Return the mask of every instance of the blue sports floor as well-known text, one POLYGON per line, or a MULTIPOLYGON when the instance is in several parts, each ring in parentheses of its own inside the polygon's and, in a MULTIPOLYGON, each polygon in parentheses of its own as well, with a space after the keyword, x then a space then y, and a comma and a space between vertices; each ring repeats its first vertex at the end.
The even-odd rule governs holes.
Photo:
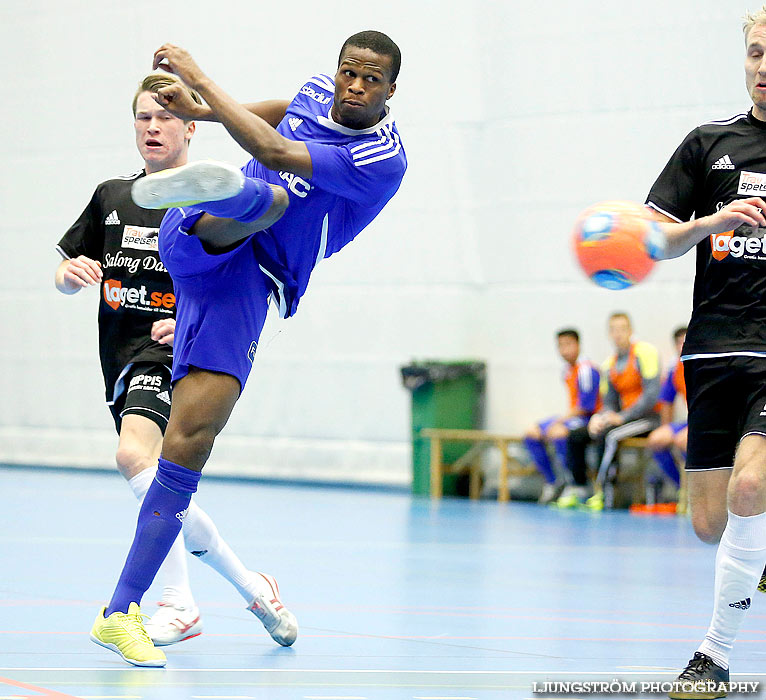
MULTIPOLYGON (((550 680, 669 681, 687 661, 705 632, 711 609, 714 548, 698 543, 686 518, 605 513, 559 512, 529 504, 446 500, 436 504, 397 493, 268 485, 203 479, 198 500, 249 567, 276 575, 285 602, 299 618, 301 632, 293 648, 276 647, 228 582, 190 556, 189 569, 206 630, 201 636, 167 649, 167 669, 137 669, 89 641, 88 632, 98 608, 109 598, 132 537, 137 505, 126 484, 115 475, 12 469, 0 469, 0 698, 179 699, 452 700, 562 697, 534 691, 550 680)), ((766 596, 756 595, 732 659, 733 680, 766 679, 766 596)), ((152 612, 159 593, 154 587, 144 600, 144 612, 152 612)), ((659 697, 638 691, 629 697, 659 697)))

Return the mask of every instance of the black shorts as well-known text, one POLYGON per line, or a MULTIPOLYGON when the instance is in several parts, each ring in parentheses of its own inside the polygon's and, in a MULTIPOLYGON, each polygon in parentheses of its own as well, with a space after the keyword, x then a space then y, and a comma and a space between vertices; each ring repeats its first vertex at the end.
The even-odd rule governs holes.
POLYGON ((688 410, 688 435, 687 470, 692 471, 732 468, 735 451, 742 437, 751 434, 760 434, 766 436, 766 357, 731 356, 718 358, 703 358, 684 361, 684 374, 687 392, 688 410))
POLYGON ((170 415, 171 393, 171 371, 169 367, 156 363, 136 363, 131 366, 118 384, 114 402, 109 406, 118 433, 120 434, 123 416, 130 414, 142 415, 156 423, 164 435, 170 415))

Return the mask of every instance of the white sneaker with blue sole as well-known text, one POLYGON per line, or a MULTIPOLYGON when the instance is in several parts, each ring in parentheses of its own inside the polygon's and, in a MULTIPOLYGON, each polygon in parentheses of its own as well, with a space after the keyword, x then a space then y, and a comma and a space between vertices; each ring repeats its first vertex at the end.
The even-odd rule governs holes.
POLYGON ((168 169, 147 175, 135 181, 132 187, 131 194, 133 200, 137 205, 146 209, 164 209, 188 206, 208 202, 224 200, 237 195, 244 187, 244 175, 238 168, 225 163, 214 161, 198 161, 180 167, 168 169))

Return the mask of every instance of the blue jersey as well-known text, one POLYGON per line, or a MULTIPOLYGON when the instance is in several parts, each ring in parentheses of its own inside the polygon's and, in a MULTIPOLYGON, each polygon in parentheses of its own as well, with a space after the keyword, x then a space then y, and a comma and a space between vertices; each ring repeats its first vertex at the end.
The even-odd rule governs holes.
POLYGON ((569 411, 579 410, 587 414, 592 414, 600 410, 601 406, 599 390, 600 386, 600 374, 597 368, 586 358, 578 357, 574 365, 567 365, 562 376, 569 395, 569 411))
POLYGON ((677 391, 673 381, 675 367, 667 372, 664 382, 663 382, 658 400, 662 402, 672 404, 676 397, 677 391))
POLYGON ((309 79, 291 103, 277 131, 287 138, 305 142, 311 157, 313 174, 309 181, 290 173, 270 170, 253 159, 242 168, 245 174, 286 188, 291 202, 282 218, 266 230, 257 232, 229 251, 210 254, 197 237, 186 234, 203 213, 201 208, 169 209, 160 227, 159 244, 161 258, 174 281, 178 307, 173 360, 173 382, 184 377, 192 367, 231 374, 244 386, 249 375, 267 313, 269 296, 273 295, 284 318, 294 314, 317 262, 341 249, 373 220, 399 188, 407 163, 399 135, 387 111, 378 124, 365 130, 352 130, 335 123, 330 115, 334 91, 333 78, 322 75, 309 79))
POLYGON ((395 124, 388 111, 376 125, 362 130, 353 130, 334 122, 330 114, 335 86, 333 78, 320 74, 309 79, 291 102, 276 131, 288 139, 305 142, 311 156, 313 173, 309 181, 291 173, 269 170, 253 158, 242 170, 245 174, 285 188, 289 194, 290 204, 284 216, 267 230, 255 235, 256 254, 262 269, 272 280, 281 315, 285 317, 294 313, 314 267, 322 259, 330 256, 355 238, 377 215, 397 191, 407 166, 405 152, 395 124))

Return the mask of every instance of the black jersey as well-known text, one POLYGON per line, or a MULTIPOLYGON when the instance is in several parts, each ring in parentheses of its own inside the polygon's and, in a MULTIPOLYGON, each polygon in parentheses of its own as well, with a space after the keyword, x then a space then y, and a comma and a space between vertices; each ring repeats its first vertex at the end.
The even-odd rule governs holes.
POLYGON ((83 255, 101 262, 103 270, 98 320, 100 356, 108 403, 113 403, 115 386, 122 372, 131 362, 155 362, 170 366, 172 361, 172 349, 153 341, 150 336, 151 326, 156 320, 175 317, 175 301, 172 280, 160 260, 158 250, 158 232, 165 211, 149 210, 138 207, 131 199, 130 190, 134 181, 146 173, 140 171, 127 177, 108 180, 97 187, 87 207, 57 245, 59 250, 67 259, 83 255))
MULTIPOLYGON (((766 352, 766 229, 742 225, 734 231, 710 237, 697 244, 693 308, 683 351, 683 355, 754 352, 766 352)), ((766 122, 761 122, 748 113, 724 121, 707 123, 693 130, 677 149, 653 186, 647 199, 648 205, 678 221, 687 221, 694 215, 698 218, 715 212, 735 199, 766 195, 766 122)))

